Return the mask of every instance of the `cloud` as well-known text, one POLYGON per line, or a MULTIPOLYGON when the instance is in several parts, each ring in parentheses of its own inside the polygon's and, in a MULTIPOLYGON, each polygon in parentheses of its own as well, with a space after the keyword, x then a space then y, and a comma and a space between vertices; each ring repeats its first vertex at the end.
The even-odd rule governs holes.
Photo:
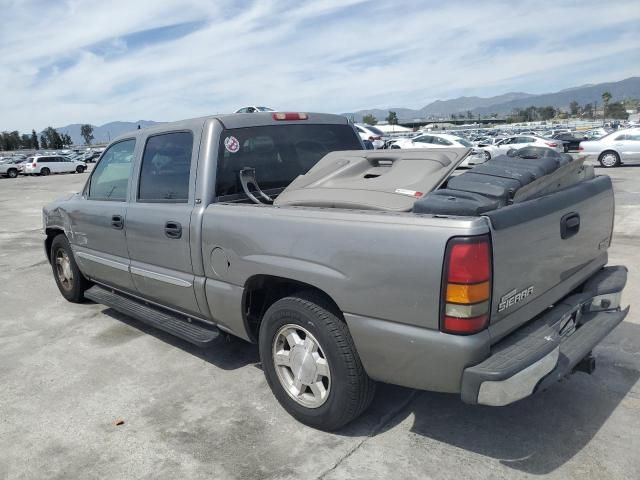
POLYGON ((99 3, 82 0, 62 2, 14 0, 3 8, 4 20, 0 35, 0 90, 3 94, 0 128, 26 130, 77 123, 100 124, 115 120, 171 120, 232 111, 247 104, 263 104, 282 109, 341 112, 371 107, 404 106, 418 108, 435 99, 462 95, 492 95, 515 89, 535 93, 637 75, 640 62, 640 11, 635 0, 564 2, 553 1, 475 2, 330 0, 319 2, 284 0, 207 1, 203 0, 117 0, 99 3))

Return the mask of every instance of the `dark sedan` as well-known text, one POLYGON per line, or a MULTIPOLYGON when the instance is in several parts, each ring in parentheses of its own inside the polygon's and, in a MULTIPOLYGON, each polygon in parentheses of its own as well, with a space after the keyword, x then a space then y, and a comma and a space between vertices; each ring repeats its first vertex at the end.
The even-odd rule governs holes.
POLYGON ((572 151, 576 151, 579 149, 579 145, 581 141, 587 140, 587 137, 583 136, 577 136, 571 133, 558 133, 560 134, 553 135, 552 138, 563 142, 565 152, 572 151))

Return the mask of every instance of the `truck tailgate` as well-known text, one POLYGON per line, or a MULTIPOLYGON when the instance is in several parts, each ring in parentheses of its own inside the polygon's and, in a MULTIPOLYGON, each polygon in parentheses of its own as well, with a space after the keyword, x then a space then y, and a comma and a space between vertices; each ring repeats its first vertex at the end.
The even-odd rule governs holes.
POLYGON ((608 176, 600 176, 546 196, 509 206, 485 215, 490 219, 492 231, 493 265, 493 295, 491 317, 492 340, 496 341, 535 316, 557 301, 589 277, 592 273, 607 263, 607 251, 611 238, 614 214, 614 198, 611 181, 608 176))

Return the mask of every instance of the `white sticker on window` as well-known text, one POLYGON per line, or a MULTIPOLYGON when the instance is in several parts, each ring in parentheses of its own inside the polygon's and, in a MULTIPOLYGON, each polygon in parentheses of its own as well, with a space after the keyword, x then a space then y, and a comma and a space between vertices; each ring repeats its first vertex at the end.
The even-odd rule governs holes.
POLYGON ((240 146, 239 142, 236 137, 232 136, 230 136, 225 138, 224 143, 226 150, 230 152, 231 153, 237 153, 239 150, 240 146))

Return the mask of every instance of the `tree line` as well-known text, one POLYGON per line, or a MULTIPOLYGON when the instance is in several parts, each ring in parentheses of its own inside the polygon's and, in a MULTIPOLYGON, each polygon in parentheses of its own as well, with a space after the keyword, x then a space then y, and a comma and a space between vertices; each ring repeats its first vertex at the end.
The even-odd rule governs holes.
MULTIPOLYGON (((38 136, 35 130, 32 130, 31 134, 22 134, 17 130, 9 132, 5 131, 0 133, 0 150, 9 151, 23 149, 62 149, 73 145, 73 141, 70 135, 66 133, 60 133, 54 128, 49 126, 38 136)), ((87 124, 81 125, 81 134, 83 137, 86 145, 90 145, 94 138, 93 133, 93 126, 87 124)))
MULTIPOLYGON (((597 115, 597 102, 580 105, 576 100, 569 103, 569 112, 553 106, 544 106, 540 107, 530 106, 526 108, 519 108, 514 110, 506 119, 508 123, 532 121, 542 121, 557 118, 565 119, 570 117, 578 117, 588 119, 595 119, 597 115)), ((637 109, 640 105, 639 99, 628 99, 621 101, 611 103, 612 96, 610 92, 604 92, 601 96, 603 109, 602 118, 619 119, 624 120, 628 119, 627 109, 637 109)), ((452 120, 465 119, 471 120, 475 117, 472 111, 468 110, 465 112, 457 113, 453 113, 449 116, 452 120)), ((363 123, 370 125, 375 125, 379 122, 373 114, 367 114, 363 116, 363 123)), ((398 118, 396 112, 390 111, 385 119, 389 124, 394 125, 398 123, 398 118)), ((492 113, 487 117, 492 118, 498 118, 498 113, 492 113)))

